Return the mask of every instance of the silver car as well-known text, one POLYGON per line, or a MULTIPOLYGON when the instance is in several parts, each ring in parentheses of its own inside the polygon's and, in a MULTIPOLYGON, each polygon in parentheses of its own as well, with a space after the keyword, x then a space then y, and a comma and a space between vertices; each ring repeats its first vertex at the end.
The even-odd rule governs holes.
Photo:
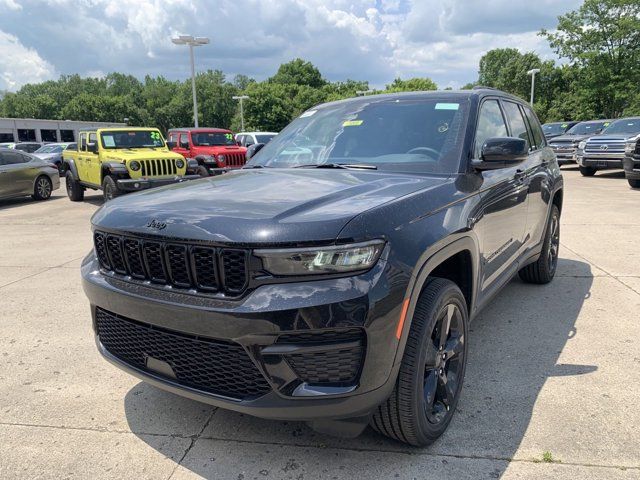
POLYGON ((0 148, 0 199, 31 195, 35 200, 44 200, 49 198, 54 190, 60 188, 60 181, 57 167, 30 154, 12 149, 0 148))
POLYGON ((49 163, 55 164, 57 167, 62 177, 64 173, 63 168, 63 152, 66 150, 77 150, 77 144, 74 142, 52 143, 44 145, 33 153, 33 155, 49 163))

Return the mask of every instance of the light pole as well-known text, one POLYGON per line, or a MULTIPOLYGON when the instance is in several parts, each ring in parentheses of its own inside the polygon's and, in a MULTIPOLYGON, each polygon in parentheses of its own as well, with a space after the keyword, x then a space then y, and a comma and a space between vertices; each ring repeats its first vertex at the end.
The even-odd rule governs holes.
POLYGON ((210 39, 206 37, 194 37, 190 35, 180 35, 171 39, 172 42, 177 45, 188 45, 190 52, 191 73, 192 81, 193 109, 194 111, 194 126, 198 128, 198 114, 196 92, 195 77, 194 54, 194 47, 205 45, 209 43, 210 39))
POLYGON ((526 75, 531 75, 532 78, 531 83, 531 90, 530 103, 533 107, 534 99, 535 77, 536 74, 540 72, 540 68, 536 68, 529 70, 526 75))
POLYGON ((249 99, 249 96, 245 95, 241 95, 237 96, 232 96, 232 99, 237 100, 239 100, 240 104, 241 124, 241 131, 244 131, 244 126, 243 105, 243 100, 245 100, 249 99))

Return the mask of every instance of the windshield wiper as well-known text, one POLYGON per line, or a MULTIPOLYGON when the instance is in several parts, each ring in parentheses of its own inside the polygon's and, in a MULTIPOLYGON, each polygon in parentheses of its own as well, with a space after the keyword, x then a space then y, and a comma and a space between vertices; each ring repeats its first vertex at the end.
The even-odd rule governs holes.
POLYGON ((373 165, 361 164, 353 164, 331 163, 322 163, 320 164, 309 164, 299 165, 291 168, 327 168, 350 169, 356 169, 377 170, 377 166, 373 165))

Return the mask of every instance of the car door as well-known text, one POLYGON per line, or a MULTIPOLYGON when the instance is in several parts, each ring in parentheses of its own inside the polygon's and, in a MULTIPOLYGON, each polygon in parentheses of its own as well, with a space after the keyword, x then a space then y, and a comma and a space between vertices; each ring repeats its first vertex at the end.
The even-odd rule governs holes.
POLYGON ((524 116, 531 141, 530 155, 525 170, 529 187, 529 193, 526 234, 531 247, 536 247, 542 240, 546 227, 549 211, 549 203, 552 198, 553 183, 550 174, 550 168, 558 168, 554 159, 554 153, 546 144, 540 123, 535 114, 530 107, 521 104, 520 109, 524 116))
POLYGON ((0 154, 0 194, 5 197, 32 193, 32 175, 30 175, 28 162, 31 158, 18 151, 12 150, 3 150, 0 154))
MULTIPOLYGON (((519 165, 478 172, 482 177, 479 211, 475 214, 481 258, 480 277, 479 302, 488 297, 515 273, 517 266, 517 259, 522 250, 525 230, 527 209, 527 187, 523 180, 523 173, 519 165)), ((480 107, 474 143, 474 158, 480 159, 482 146, 488 138, 509 136, 509 132, 503 111, 498 100, 494 98, 488 98, 483 101, 480 107)))
POLYGON ((190 147, 189 149, 190 144, 189 137, 187 132, 180 132, 178 138, 177 146, 174 150, 175 152, 180 154, 186 158, 191 158, 190 147))
POLYGON ((81 132, 79 138, 79 148, 77 157, 76 166, 78 173, 80 181, 87 181, 87 159, 86 155, 87 151, 87 132, 81 132))
POLYGON ((87 151, 85 153, 86 157, 87 181, 96 185, 101 185, 102 181, 101 174, 101 165, 99 155, 91 150, 90 145, 98 145, 98 140, 96 132, 89 132, 88 135, 87 151))

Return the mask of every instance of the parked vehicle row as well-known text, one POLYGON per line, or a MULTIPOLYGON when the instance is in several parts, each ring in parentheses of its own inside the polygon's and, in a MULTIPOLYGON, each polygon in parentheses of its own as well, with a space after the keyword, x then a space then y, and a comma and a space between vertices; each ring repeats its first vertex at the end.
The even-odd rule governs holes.
POLYGON ((0 148, 14 149, 17 150, 29 153, 32 153, 36 151, 41 148, 45 144, 38 142, 0 142, 0 148))
POLYGON ((577 123, 563 134, 558 136, 553 137, 549 140, 549 144, 556 154, 559 165, 577 162, 577 158, 578 146, 581 141, 585 140, 594 135, 598 134, 610 124, 613 120, 594 120, 577 123))

